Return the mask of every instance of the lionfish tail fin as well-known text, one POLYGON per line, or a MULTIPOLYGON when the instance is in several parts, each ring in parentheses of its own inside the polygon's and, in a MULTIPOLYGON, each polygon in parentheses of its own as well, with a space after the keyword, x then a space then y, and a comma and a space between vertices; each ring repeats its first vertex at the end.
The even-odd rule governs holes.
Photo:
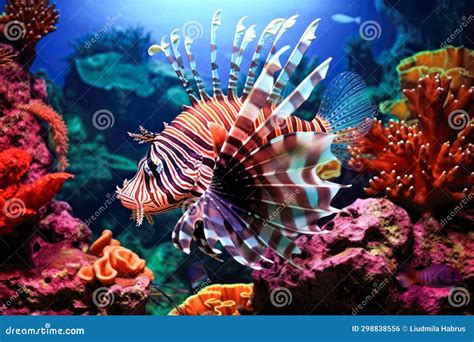
POLYGON ((371 128, 376 112, 370 101, 364 80, 358 74, 351 72, 343 72, 335 77, 330 84, 323 97, 317 114, 314 120, 318 125, 322 125, 327 132, 337 134, 331 149, 345 167, 348 167, 347 161, 351 158, 347 147, 356 146, 361 139, 371 128))

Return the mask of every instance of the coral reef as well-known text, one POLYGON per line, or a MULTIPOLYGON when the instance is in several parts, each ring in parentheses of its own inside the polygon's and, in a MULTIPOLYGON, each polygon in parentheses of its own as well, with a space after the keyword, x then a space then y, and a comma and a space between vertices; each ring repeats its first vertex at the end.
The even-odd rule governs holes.
POLYGON ((88 310, 85 305, 79 305, 84 293, 84 288, 76 275, 78 270, 82 265, 87 263, 87 256, 82 251, 91 235, 90 230, 79 220, 73 217, 69 205, 65 202, 53 202, 41 208, 38 222, 35 226, 31 225, 22 225, 11 234, 2 237, 0 280, 0 313, 5 314, 61 314, 84 313, 88 310))
POLYGON ((146 275, 150 280, 150 282, 154 280, 153 272, 146 266, 145 260, 139 258, 137 254, 126 248, 121 246, 119 241, 112 238, 112 231, 108 230, 104 230, 101 236, 90 246, 89 254, 96 257, 91 265, 83 266, 79 272, 79 277, 87 283, 93 285, 97 281, 106 286, 110 286, 114 284, 123 284, 125 283, 134 285, 138 276, 142 274, 146 275))
POLYGON ((451 77, 452 81, 449 88, 458 91, 461 85, 468 87, 474 86, 474 51, 463 47, 458 47, 448 46, 448 47, 430 51, 423 51, 402 60, 397 67, 397 71, 399 75, 401 88, 413 88, 417 86, 419 78, 431 74, 439 74, 441 78, 451 77))
POLYGON ((458 314, 472 312, 472 308, 451 306, 448 300, 449 288, 432 288, 425 286, 412 286, 408 289, 400 289, 395 278, 400 267, 411 262, 413 267, 426 267, 438 261, 456 268, 463 274, 465 284, 471 284, 474 279, 473 262, 469 255, 474 247, 473 236, 453 228, 441 232, 440 224, 434 218, 426 216, 413 226, 406 211, 385 199, 359 199, 341 212, 323 227, 331 232, 324 235, 302 236, 295 241, 303 251, 302 257, 294 260, 300 267, 299 269, 285 262, 275 253, 268 251, 266 255, 274 264, 262 263, 262 270, 254 271, 254 289, 253 306, 256 314, 396 314, 458 314))
POLYGON ((110 90, 117 89, 124 92, 135 92, 138 96, 143 97, 149 96, 156 91, 148 78, 148 73, 146 68, 142 64, 137 65, 123 61, 126 56, 113 52, 109 52, 95 55, 83 58, 79 58, 75 60, 78 75, 85 84, 101 89, 110 90))
POLYGON ((39 209, 53 198, 67 179, 72 178, 72 175, 67 173, 51 173, 44 176, 31 183, 23 183, 31 162, 31 157, 26 150, 15 148, 11 148, 0 152, 0 235, 11 233, 14 228, 26 222, 36 215, 39 209))
POLYGON ((385 128, 380 121, 375 123, 372 129, 363 139, 358 147, 352 149, 351 166, 359 170, 378 174, 369 181, 370 186, 365 191, 370 195, 383 193, 396 202, 416 211, 432 210, 444 206, 453 206, 473 191, 474 179, 474 160, 472 156, 474 125, 468 114, 474 112, 474 88, 461 87, 457 95, 449 94, 450 79, 441 79, 435 74, 422 78, 415 89, 405 91, 411 110, 416 114, 417 123, 391 122, 385 128))
POLYGON ((0 46, 0 66, 11 63, 17 55, 16 54, 11 47, 7 46, 0 46))
MULTIPOLYGON (((456 96, 462 85, 468 88, 474 86, 474 51, 463 47, 455 47, 450 46, 435 50, 422 51, 404 59, 397 65, 398 82, 400 89, 411 89, 416 87, 420 78, 429 75, 437 75, 444 80, 450 77, 449 91, 456 96)), ((380 103, 379 110, 383 113, 388 114, 392 114, 403 120, 413 118, 413 114, 406 98, 402 93, 398 98, 380 103)))
POLYGON ((0 31, 3 33, 2 40, 12 44, 18 49, 20 61, 25 65, 31 65, 36 57, 36 44, 41 38, 56 29, 54 25, 58 22, 59 16, 55 8, 55 4, 50 5, 48 0, 8 0, 5 7, 5 11, 0 17, 0 31))
POLYGON ((24 106, 20 107, 20 109, 27 111, 44 121, 48 123, 48 125, 51 130, 51 143, 54 147, 58 161, 58 170, 63 171, 68 165, 67 155, 68 151, 68 130, 61 116, 50 107, 42 102, 41 100, 32 100, 30 103, 24 106))
POLYGON ((251 310, 251 300, 253 289, 252 284, 236 284, 220 285, 215 285, 207 286, 196 294, 186 299, 186 301, 177 308, 173 309, 168 315, 210 315, 214 316, 229 315, 240 315, 240 312, 247 312, 251 310))

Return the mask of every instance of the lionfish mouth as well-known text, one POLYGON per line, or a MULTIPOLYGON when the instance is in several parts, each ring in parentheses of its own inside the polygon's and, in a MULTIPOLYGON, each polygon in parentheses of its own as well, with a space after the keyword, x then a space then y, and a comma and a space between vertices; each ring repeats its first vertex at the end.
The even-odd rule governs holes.
POLYGON ((122 205, 126 208, 131 210, 131 219, 136 222, 137 226, 141 226, 145 218, 149 224, 153 225, 154 221, 152 215, 160 214, 174 210, 178 205, 168 207, 161 209, 146 210, 151 208, 151 201, 141 202, 136 199, 124 194, 124 189, 129 185, 129 181, 125 179, 122 188, 117 186, 116 191, 116 197, 120 200, 122 205))

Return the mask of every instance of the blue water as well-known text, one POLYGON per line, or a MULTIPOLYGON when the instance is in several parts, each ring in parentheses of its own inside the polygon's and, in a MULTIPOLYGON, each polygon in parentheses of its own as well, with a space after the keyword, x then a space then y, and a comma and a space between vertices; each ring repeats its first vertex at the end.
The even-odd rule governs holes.
MULTIPOLYGON (((246 26, 257 24, 257 37, 271 19, 299 14, 299 18, 296 25, 285 34, 279 44, 280 48, 286 44, 294 45, 309 23, 316 18, 322 19, 316 34, 317 38, 308 51, 307 56, 317 56, 322 60, 330 57, 334 57, 328 78, 346 69, 344 49, 346 41, 352 36, 359 34, 359 24, 342 24, 334 22, 331 18, 332 14, 341 13, 355 17, 360 16, 362 21, 369 20, 376 20, 381 28, 381 37, 371 42, 375 54, 391 46, 395 38, 395 30, 392 24, 381 14, 377 12, 373 0, 340 0, 336 1, 318 0, 285 1, 267 0, 214 1, 210 0, 199 1, 183 0, 178 1, 160 0, 103 0, 99 1, 83 0, 58 0, 57 5, 60 15, 57 31, 45 37, 38 45, 38 56, 32 70, 45 69, 56 83, 62 84, 68 66, 65 58, 74 52, 69 43, 76 39, 103 29, 112 18, 116 18, 113 25, 118 27, 141 26, 152 34, 153 40, 159 43, 162 36, 190 22, 198 22, 202 27, 202 38, 195 41, 193 49, 201 73, 205 78, 210 75, 209 56, 209 41, 211 18, 216 9, 222 8, 222 25, 218 32, 219 63, 223 64, 221 77, 226 79, 225 71, 228 67, 226 63, 230 53, 235 26, 239 18, 247 16, 246 26)), ((248 67, 248 58, 244 57, 243 70, 248 67)), ((254 44, 248 48, 248 54, 252 53, 254 44)))

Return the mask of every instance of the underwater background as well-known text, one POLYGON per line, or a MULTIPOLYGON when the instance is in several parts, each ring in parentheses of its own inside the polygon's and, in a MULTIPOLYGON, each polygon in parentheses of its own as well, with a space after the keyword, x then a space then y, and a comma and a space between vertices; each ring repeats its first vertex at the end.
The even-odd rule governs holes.
MULTIPOLYGON (((236 314, 473 314, 467 303, 453 303, 451 286, 430 287, 416 282, 407 289, 400 287, 397 278, 406 263, 420 272, 433 265, 451 266, 461 278, 457 282, 464 300, 472 294, 474 274, 473 196, 473 163, 474 5, 472 1, 347 0, 329 1, 249 1, 57 0, 55 14, 46 0, 0 1, 3 7, 10 4, 2 18, 0 92, 2 133, 0 137, 0 196, 5 204, 0 223, 2 248, 0 279, 2 314, 169 314, 236 314), (137 144, 128 134, 143 126, 151 132, 160 132, 190 101, 164 55, 148 56, 147 49, 177 28, 194 39, 193 53, 203 81, 210 89, 211 77, 209 41, 212 15, 222 8, 222 23, 218 36, 220 75, 226 88, 236 22, 245 15, 247 25, 256 24, 257 36, 272 19, 299 15, 295 25, 283 35, 277 46, 295 45, 311 20, 321 18, 316 36, 290 81, 293 90, 320 62, 333 57, 326 79, 320 83, 296 115, 309 120, 316 114, 324 91, 332 79, 345 70, 357 73, 366 81, 369 96, 379 120, 351 159, 352 170, 345 169, 336 182, 353 185, 336 196, 331 205, 346 209, 333 219, 322 222, 332 233, 327 237, 301 236, 300 241, 309 270, 300 270, 282 262, 276 254, 267 253, 274 264, 256 272, 246 268, 225 254, 223 264, 196 250, 186 255, 172 246, 171 233, 186 207, 154 217, 154 224, 145 221, 139 228, 115 195, 116 188, 136 173, 137 161, 146 154, 146 146, 137 144), (106 254, 104 247, 117 245, 119 240, 134 277, 98 283, 91 265, 106 254), (208 296, 220 300, 215 306, 186 300, 205 288, 208 296), (438 136, 440 148, 426 152, 415 136, 422 130, 428 143, 438 136), (6 204, 24 196, 22 213, 7 215, 6 204), (427 91, 418 97, 403 94, 402 90, 419 88, 427 91), (26 24, 22 6, 36 8, 26 24), (417 157, 400 143, 415 146, 417 157), (17 39, 11 23, 21 28, 17 39), (434 156, 449 154, 442 162, 434 156), (446 93, 433 91, 440 86, 446 93), (427 168, 434 173, 426 178, 427 168)), ((241 69, 246 73, 254 49, 254 44, 243 53, 241 69)), ((263 49, 269 49, 273 41, 266 42, 263 49)))

